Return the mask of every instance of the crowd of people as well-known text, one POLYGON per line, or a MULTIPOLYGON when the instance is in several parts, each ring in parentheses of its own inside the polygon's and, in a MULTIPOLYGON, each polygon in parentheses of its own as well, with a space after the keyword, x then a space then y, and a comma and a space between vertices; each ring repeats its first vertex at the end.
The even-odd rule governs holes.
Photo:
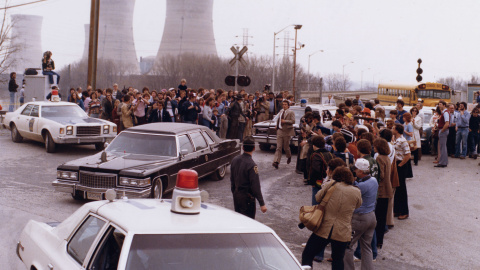
MULTIPOLYGON (((384 246, 384 235, 394 227, 394 217, 403 220, 409 218, 409 209, 406 179, 413 177, 413 164, 417 166, 421 155, 421 137, 423 122, 422 101, 408 111, 404 110, 404 100, 398 99, 396 109, 389 111, 389 119, 385 115, 385 110, 378 99, 360 105, 358 96, 353 100, 347 100, 339 105, 332 123, 332 130, 323 128, 319 120, 320 116, 307 107, 300 123, 302 134, 300 138, 297 172, 303 174, 305 184, 312 186, 312 205, 322 203, 322 199, 332 187, 336 186, 325 208, 325 216, 319 229, 314 231, 306 244, 302 257, 302 265, 312 265, 312 261, 322 261, 325 246, 330 242, 332 249, 332 269, 354 269, 354 260, 361 261, 363 269, 372 269, 379 250, 384 246)), ((473 108, 471 115, 466 109, 468 104, 461 102, 456 105, 440 101, 431 122, 435 142, 436 167, 446 167, 448 156, 464 159, 467 155, 476 159, 480 126, 479 106, 473 108), (452 129, 453 137, 447 132, 452 129)))
POLYGON ((131 87, 120 90, 115 83, 112 88, 93 90, 89 85, 85 91, 81 88, 71 88, 68 97, 68 101, 78 104, 91 117, 101 118, 116 123, 118 127, 118 132, 133 126, 156 122, 179 122, 203 125, 215 131, 220 138, 237 139, 243 140, 243 138, 252 135, 252 127, 254 123, 261 122, 272 118, 282 110, 282 104, 285 99, 289 105, 294 105, 293 96, 286 91, 276 95, 268 90, 258 91, 253 94, 247 94, 243 89, 239 91, 216 89, 192 89, 187 87, 185 78, 177 88, 164 89, 157 91, 145 87, 140 91, 131 87))

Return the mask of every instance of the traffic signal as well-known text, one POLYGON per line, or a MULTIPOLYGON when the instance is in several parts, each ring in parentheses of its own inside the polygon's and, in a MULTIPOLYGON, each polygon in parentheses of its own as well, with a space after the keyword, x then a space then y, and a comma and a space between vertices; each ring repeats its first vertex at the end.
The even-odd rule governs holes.
POLYGON ((416 82, 421 82, 423 78, 422 79, 421 73, 422 75, 423 71, 420 67, 420 65, 422 62, 421 58, 420 60, 419 58, 417 62, 418 63, 418 67, 416 71, 417 75, 416 80, 418 81, 416 82))
POLYGON ((237 82, 239 86, 246 87, 250 85, 251 81, 251 79, 247 76, 243 75, 239 75, 241 76, 238 76, 237 82))
POLYGON ((228 86, 235 86, 235 76, 232 76, 230 75, 226 77, 225 80, 225 84, 228 86))

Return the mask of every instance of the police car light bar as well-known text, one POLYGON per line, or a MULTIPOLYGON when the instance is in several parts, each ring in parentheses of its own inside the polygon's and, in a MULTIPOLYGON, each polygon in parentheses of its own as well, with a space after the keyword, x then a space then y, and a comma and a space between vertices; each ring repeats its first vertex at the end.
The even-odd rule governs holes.
POLYGON ((199 214, 201 206, 201 194, 198 188, 198 175, 196 171, 193 170, 181 169, 177 175, 177 179, 175 188, 173 192, 172 198, 171 211, 175 213, 184 214, 199 214))

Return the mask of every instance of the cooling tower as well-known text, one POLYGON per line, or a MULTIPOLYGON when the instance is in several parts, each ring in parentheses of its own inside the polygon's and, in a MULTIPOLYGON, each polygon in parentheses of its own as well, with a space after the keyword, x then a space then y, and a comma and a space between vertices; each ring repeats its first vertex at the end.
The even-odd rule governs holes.
POLYGON ((213 21, 212 17, 213 5, 213 0, 167 0, 166 5, 167 9, 164 30, 159 50, 157 56, 157 60, 163 56, 171 54, 175 56, 183 53, 208 54, 217 54, 213 30, 213 21))
POLYGON ((12 40, 11 42, 13 51, 11 55, 12 64, 11 65, 10 70, 18 73, 23 74, 26 68, 41 68, 41 63, 43 54, 41 46, 41 30, 43 17, 34 15, 26 15, 16 14, 11 16, 12 25, 11 34, 12 40))
MULTIPOLYGON (((98 35, 98 50, 97 55, 98 59, 110 60, 114 62, 115 67, 123 72, 134 74, 139 74, 139 65, 137 59, 134 43, 133 32, 133 17, 135 0, 102 0, 100 4, 99 32, 98 35)), ((86 55, 88 58, 88 43, 89 39, 87 37, 86 42, 86 55)))

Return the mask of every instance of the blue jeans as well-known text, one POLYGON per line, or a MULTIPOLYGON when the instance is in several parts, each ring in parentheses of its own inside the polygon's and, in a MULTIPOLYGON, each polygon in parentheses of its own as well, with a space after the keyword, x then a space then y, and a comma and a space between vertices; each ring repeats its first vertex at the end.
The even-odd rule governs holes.
MULTIPOLYGON (((373 257, 374 261, 376 258, 378 253, 377 248, 377 242, 376 233, 374 230, 374 232, 371 244, 373 257)), ((354 253, 354 256, 360 259, 361 259, 361 250, 360 245, 361 244, 357 243, 357 247, 354 253)))
POLYGON ((43 71, 42 74, 44 75, 48 75, 49 79, 49 83, 52 84, 54 84, 53 77, 53 75, 56 75, 57 76, 57 80, 56 84, 58 85, 60 80, 60 76, 56 72, 52 71, 43 71))
POLYGON ((479 142, 480 138, 480 133, 469 132, 468 139, 469 151, 471 155, 476 155, 477 153, 477 146, 479 142))
POLYGON ((10 97, 9 112, 13 112, 14 110, 15 102, 15 98, 16 92, 10 92, 10 97))
POLYGON ((457 132, 456 133, 456 144, 455 157, 459 157, 460 156, 465 157, 467 154, 467 140, 469 131, 468 128, 458 128, 457 132), (462 146, 461 144, 462 142, 462 146), (461 153, 460 151, 461 149, 461 153))
POLYGON ((211 128, 211 122, 209 120, 202 118, 202 125, 208 127, 206 128, 211 128))

